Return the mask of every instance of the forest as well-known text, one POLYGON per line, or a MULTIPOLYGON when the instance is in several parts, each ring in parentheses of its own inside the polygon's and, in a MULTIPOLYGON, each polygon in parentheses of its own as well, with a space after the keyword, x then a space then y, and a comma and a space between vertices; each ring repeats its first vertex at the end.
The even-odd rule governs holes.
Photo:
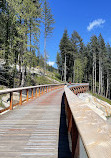
POLYGON ((83 40, 77 31, 74 31, 71 36, 70 38, 67 30, 64 30, 63 36, 61 39, 59 46, 60 51, 58 52, 57 53, 56 62, 57 60, 58 70, 61 76, 61 80, 69 82, 76 83, 88 82, 90 86, 91 91, 93 92, 111 99, 111 47, 109 43, 105 43, 104 39, 100 33, 99 37, 95 36, 97 35, 93 35, 87 45, 84 44, 83 40))
POLYGON ((59 52, 57 52, 57 56, 56 61, 58 68, 58 70, 47 64, 47 52, 46 48, 47 40, 51 35, 53 31, 55 21, 53 17, 49 3, 47 0, 2 0, 0 3, 0 84, 11 88, 30 85, 36 85, 34 78, 38 77, 34 74, 30 74, 31 68, 40 67, 44 68, 44 77, 46 70, 48 70, 55 73, 59 72, 60 75, 56 74, 58 78, 65 82, 70 82, 74 83, 87 82, 90 84, 90 88, 92 92, 106 97, 111 99, 111 47, 109 43, 105 43, 104 39, 101 34, 99 36, 93 35, 88 43, 84 44, 83 40, 77 31, 74 31, 70 38, 67 31, 65 29, 59 45, 59 52), (42 31, 44 35, 44 55, 40 51, 40 38, 42 31))
POLYGON ((57 70, 51 66, 50 67, 47 63, 46 42, 46 41, 48 37, 52 34, 53 28, 54 20, 49 3, 47 0, 4 0, 0 1, 0 64, 2 65, 0 71, 0 84, 4 85, 8 87, 15 87, 31 85, 37 84, 35 83, 33 78, 37 76, 31 76, 30 69, 39 66, 37 67, 42 67, 44 70, 44 77, 46 69, 52 72, 57 72, 57 70), (40 40, 41 32, 43 32, 44 36, 43 38, 44 44, 44 55, 40 51, 40 40))

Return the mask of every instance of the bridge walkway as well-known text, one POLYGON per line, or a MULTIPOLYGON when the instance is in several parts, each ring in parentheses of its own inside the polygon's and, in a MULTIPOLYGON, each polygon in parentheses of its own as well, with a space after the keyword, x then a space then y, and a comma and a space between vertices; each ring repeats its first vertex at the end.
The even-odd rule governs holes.
POLYGON ((61 105, 61 101, 63 93, 63 88, 61 88, 45 94, 24 104, 20 106, 17 106, 12 110, 4 114, 1 114, 0 119, 0 158, 16 158, 32 158, 30 157, 37 158, 57 158, 58 156, 58 147, 59 131, 60 119, 61 105))

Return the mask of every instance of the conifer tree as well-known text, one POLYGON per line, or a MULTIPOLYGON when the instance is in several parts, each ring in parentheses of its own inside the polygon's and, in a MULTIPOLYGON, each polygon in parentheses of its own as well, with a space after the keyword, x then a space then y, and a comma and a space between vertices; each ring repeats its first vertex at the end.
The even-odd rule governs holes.
POLYGON ((51 9, 47 0, 44 0, 43 9, 43 17, 44 31, 44 73, 45 75, 46 67, 46 61, 47 57, 46 50, 46 39, 51 35, 54 28, 53 26, 54 22, 53 14, 51 13, 51 9))
POLYGON ((68 65, 71 58, 70 58, 71 50, 71 44, 70 40, 68 36, 67 30, 64 30, 63 36, 60 42, 60 45, 59 45, 62 61, 63 65, 64 79, 65 83, 68 78, 67 76, 68 70, 67 72, 68 68, 68 67, 67 63, 68 65), (68 59, 69 57, 70 59, 68 59))
POLYGON ((98 93, 102 95, 103 95, 104 85, 104 63, 103 65, 104 62, 106 50, 106 48, 104 40, 101 34, 100 34, 98 38, 99 48, 99 89, 98 93))
POLYGON ((93 68, 93 73, 92 71, 93 77, 93 93, 96 93, 96 88, 97 76, 96 73, 97 73, 96 66, 97 68, 96 64, 97 66, 96 62, 97 63, 96 59, 97 61, 98 47, 98 40, 96 36, 97 35, 93 35, 91 38, 91 52, 93 60, 92 66, 93 68))

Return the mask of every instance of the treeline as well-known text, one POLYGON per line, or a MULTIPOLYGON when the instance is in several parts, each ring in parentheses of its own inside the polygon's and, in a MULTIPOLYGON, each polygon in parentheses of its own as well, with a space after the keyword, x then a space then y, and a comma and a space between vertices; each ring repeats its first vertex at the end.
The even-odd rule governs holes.
POLYGON ((1 1, 0 2, 0 59, 3 59, 4 64, 3 65, 1 70, 0 71, 0 80, 1 84, 5 84, 6 86, 13 87, 20 86, 24 86, 28 79, 30 75, 30 71, 27 70, 35 67, 38 66, 44 67, 45 70, 47 66, 47 68, 52 71, 55 70, 51 67, 47 65, 46 42, 46 40, 48 36, 52 33, 54 20, 51 11, 51 9, 47 0, 3 0, 1 1), (39 41, 40 37, 42 31, 44 34, 44 58, 42 54, 41 56, 40 47, 40 43, 39 41), (19 69, 18 71, 17 67, 18 65, 19 69))
POLYGON ((70 38, 68 34, 66 29, 65 30, 59 46, 60 50, 61 51, 57 53, 57 63, 59 72, 61 76, 61 80, 67 81, 69 82, 70 81, 74 83, 87 82, 90 84, 90 88, 93 93, 98 93, 98 94, 106 96, 107 98, 111 98, 111 47, 108 42, 107 44, 106 44, 101 34, 100 34, 98 38, 95 34, 90 39, 89 43, 86 46, 83 41, 83 40, 77 32, 75 30, 72 34, 70 38))

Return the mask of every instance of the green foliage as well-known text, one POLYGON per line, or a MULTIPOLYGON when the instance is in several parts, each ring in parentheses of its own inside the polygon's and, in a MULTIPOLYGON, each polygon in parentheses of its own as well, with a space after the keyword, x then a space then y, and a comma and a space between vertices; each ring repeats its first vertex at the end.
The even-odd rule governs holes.
POLYGON ((61 80, 63 81, 65 77, 65 73, 67 81, 78 82, 88 82, 91 90, 95 91, 96 92, 109 98, 111 98, 111 46, 108 44, 106 45, 101 33, 98 38, 96 35, 94 35, 90 38, 90 42, 86 45, 84 45, 83 41, 79 34, 75 31, 72 34, 70 39, 67 32, 67 30, 65 30, 59 44, 60 51, 59 53, 57 52, 56 62, 58 67, 58 71, 61 76, 61 80), (65 55, 66 54, 66 74, 65 72, 65 55))
POLYGON ((61 78, 61 77, 59 73, 53 73, 55 74, 55 78, 59 79, 60 82, 61 78))
POLYGON ((84 71, 83 72, 84 69, 82 64, 82 60, 80 59, 76 59, 75 61, 75 65, 74 69, 75 73, 75 82, 78 83, 82 83, 84 71))
POLYGON ((44 30, 44 34, 45 38, 50 35, 51 35, 52 32, 54 28, 53 26, 54 22, 53 14, 51 13, 51 9, 47 0, 44 0, 43 7, 43 16, 44 30))
POLYGON ((49 37, 51 35, 54 28, 53 26, 54 22, 53 14, 51 13, 51 9, 47 0, 43 0, 43 17, 42 18, 44 26, 44 74, 45 76, 46 66, 47 57, 46 46, 46 41, 47 37, 49 37))
POLYGON ((49 84, 53 83, 53 82, 44 76, 39 76, 41 77, 36 77, 36 84, 39 85, 49 84))
MULTIPOLYGON (((0 76, 1 84, 3 84, 9 87, 15 87, 29 85, 34 85, 36 84, 34 78, 33 80, 33 75, 30 75, 30 69, 33 68, 33 69, 37 66, 44 67, 44 59, 42 55, 40 53, 40 48, 39 50, 40 45, 39 41, 40 37, 41 29, 40 25, 41 23, 45 25, 45 34, 46 38, 51 33, 53 29, 53 25, 54 21, 48 1, 44 0, 45 1, 33 0, 35 1, 29 0, 4 0, 0 2, 0 59, 3 59, 4 63, 3 65, 2 63, 2 71, 0 72, 0 76)), ((50 68, 47 64, 48 69, 51 69, 48 71, 55 71, 51 66, 50 68)))

